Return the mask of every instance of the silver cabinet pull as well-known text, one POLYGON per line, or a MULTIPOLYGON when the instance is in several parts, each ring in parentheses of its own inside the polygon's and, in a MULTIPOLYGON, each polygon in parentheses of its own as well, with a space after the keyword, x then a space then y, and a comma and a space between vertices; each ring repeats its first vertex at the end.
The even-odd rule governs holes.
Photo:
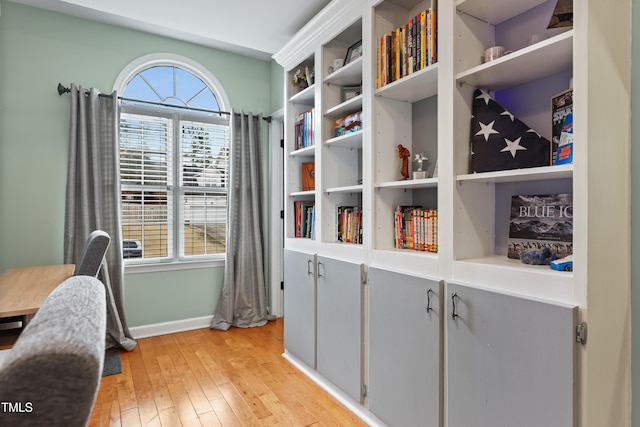
POLYGON ((430 287, 427 291, 427 302, 426 311, 429 312, 432 310, 431 303, 431 296, 434 292, 430 287))
POLYGON ((452 310, 451 315, 453 319, 454 319, 459 316, 457 312, 457 309, 456 302, 459 297, 457 293, 453 293, 451 297, 452 301, 452 310))

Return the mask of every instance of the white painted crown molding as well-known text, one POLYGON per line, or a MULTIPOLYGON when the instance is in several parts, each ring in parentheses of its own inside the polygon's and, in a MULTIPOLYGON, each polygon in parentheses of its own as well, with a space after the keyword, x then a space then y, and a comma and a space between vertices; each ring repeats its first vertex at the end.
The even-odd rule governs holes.
POLYGON ((322 10, 304 26, 295 35, 280 51, 273 55, 273 59, 281 65, 285 70, 289 70, 302 62, 313 54, 315 46, 324 44, 333 38, 352 23, 361 17, 364 10, 365 1, 359 0, 334 0, 322 10), (341 19, 334 19, 337 15, 341 19))

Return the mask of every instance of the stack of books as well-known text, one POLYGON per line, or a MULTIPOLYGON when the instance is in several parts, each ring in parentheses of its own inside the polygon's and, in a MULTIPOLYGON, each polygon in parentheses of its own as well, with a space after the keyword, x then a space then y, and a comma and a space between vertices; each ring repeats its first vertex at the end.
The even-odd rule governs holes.
POLYGON ((294 201, 295 225, 295 238, 306 238, 315 239, 315 234, 314 218, 315 216, 315 201, 294 201))
POLYGON ((336 206, 336 241, 341 242, 358 244, 362 244, 362 208, 359 206, 336 206))
POLYGON ((395 247, 399 249, 405 249, 430 252, 437 252, 438 240, 437 232, 438 226, 438 219, 437 210, 433 209, 424 209, 418 206, 398 206, 395 213, 395 247))
POLYGON ((297 150, 311 146, 314 144, 313 131, 313 122, 314 108, 301 113, 296 117, 294 135, 294 148, 297 150))
POLYGON ((437 21, 436 17, 437 5, 436 0, 431 0, 431 7, 419 13, 404 24, 381 37, 378 44, 377 65, 377 75, 376 84, 378 88, 382 87, 415 72, 423 69, 437 62, 437 21))

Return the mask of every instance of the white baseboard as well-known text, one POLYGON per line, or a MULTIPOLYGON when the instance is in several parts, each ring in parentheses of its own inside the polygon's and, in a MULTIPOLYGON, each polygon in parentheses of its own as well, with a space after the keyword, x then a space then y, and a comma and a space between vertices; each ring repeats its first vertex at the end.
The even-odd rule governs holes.
POLYGON ((214 315, 202 317, 154 324, 128 328, 130 331, 134 339, 137 339, 162 335, 210 327, 214 315))
POLYGON ((299 370, 313 381, 368 425, 374 427, 387 427, 387 425, 373 414, 359 402, 356 401, 349 396, 316 371, 305 364, 285 349, 285 352, 281 355, 299 370))

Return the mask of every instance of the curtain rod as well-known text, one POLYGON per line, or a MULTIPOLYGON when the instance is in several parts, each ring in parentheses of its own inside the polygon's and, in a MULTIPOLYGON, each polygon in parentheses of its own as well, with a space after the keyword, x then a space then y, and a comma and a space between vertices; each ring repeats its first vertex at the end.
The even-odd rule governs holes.
MULTIPOLYGON (((199 108, 195 107, 183 106, 143 100, 122 97, 118 96, 118 100, 137 102, 154 105, 161 106, 165 106, 175 108, 179 108, 209 113, 230 115, 232 112, 206 109, 199 108)), ((63 86, 60 82, 57 87, 58 93, 60 96, 66 93, 70 93, 71 89, 63 86)), ((266 116, 262 118, 269 123, 271 122, 271 116, 266 116)), ((104 94, 100 93, 99 96, 110 97, 112 96, 109 94, 104 94)))

